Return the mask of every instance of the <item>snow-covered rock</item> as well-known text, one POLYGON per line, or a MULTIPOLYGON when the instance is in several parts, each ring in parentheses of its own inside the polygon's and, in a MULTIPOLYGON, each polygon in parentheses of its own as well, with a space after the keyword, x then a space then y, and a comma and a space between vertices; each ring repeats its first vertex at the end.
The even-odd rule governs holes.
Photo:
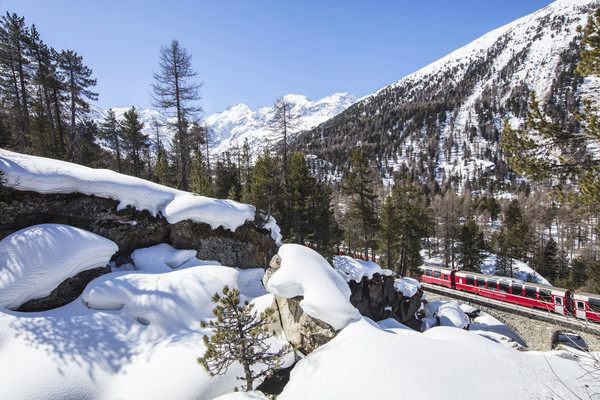
POLYGON ((333 262, 333 267, 342 277, 347 282, 353 281, 360 282, 364 276, 368 279, 372 279, 374 274, 386 275, 390 276, 393 275, 393 271, 386 269, 382 269, 376 262, 355 259, 347 256, 335 256, 333 262))
POLYGON ((269 292, 281 297, 288 298, 303 296, 300 306, 305 313, 326 323, 336 330, 342 329, 349 323, 361 317, 358 311, 349 301, 351 291, 344 279, 334 270, 324 258, 310 248, 298 245, 286 244, 280 248, 278 253, 281 258, 281 266, 270 278, 267 285, 269 292))
POLYGON ((3 239, 0 243, 0 307, 11 309, 16 308, 29 300, 47 296, 62 282, 66 279, 74 276, 83 271, 106 266, 112 256, 118 249, 117 245, 109 240, 82 229, 64 225, 52 224, 44 224, 23 229, 3 239))
MULTIPOLYGON (((221 200, 195 195, 138 178, 103 169, 95 169, 58 160, 26 155, 0 149, 0 168, 4 173, 4 177, 7 181, 6 186, 23 191, 34 191, 40 193, 81 193, 120 201, 118 209, 123 209, 130 205, 139 210, 149 210, 154 216, 160 212, 171 225, 184 220, 208 224, 214 229, 221 227, 234 231, 248 221, 253 221, 255 217, 255 209, 252 205, 243 204, 230 200, 221 200)), ((280 243, 281 237, 274 221, 269 221, 268 226, 272 228, 271 233, 275 242, 280 243)))

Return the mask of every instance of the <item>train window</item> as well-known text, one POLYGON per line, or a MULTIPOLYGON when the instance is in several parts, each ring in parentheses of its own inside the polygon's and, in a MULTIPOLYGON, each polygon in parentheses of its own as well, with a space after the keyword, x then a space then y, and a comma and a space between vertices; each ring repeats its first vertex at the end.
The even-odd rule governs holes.
POLYGON ((475 284, 475 280, 474 282, 475 277, 470 275, 467 275, 466 278, 466 284, 469 285, 474 286, 475 284))
POLYGON ((482 277, 478 277, 477 280, 477 286, 481 288, 485 288, 485 278, 482 277))
POLYGON ((489 280, 488 278, 487 284, 487 288, 490 290, 494 290, 494 291, 498 290, 497 288, 497 284, 498 282, 494 280, 489 280))
POLYGON ((434 277, 440 279, 441 277, 441 272, 439 271, 434 271, 434 277))
POLYGON ((556 296, 555 299, 555 304, 559 305, 563 305, 563 301, 562 297, 560 297, 556 296))
POLYGON ((577 301, 576 303, 577 309, 581 310, 585 310, 585 303, 582 301, 577 301))
POLYGON ((523 286, 521 285, 513 284, 512 287, 512 294, 515 295, 522 296, 523 294, 523 286))
POLYGON ((510 293, 510 287, 509 283, 505 282, 499 282, 499 291, 505 292, 506 293, 510 293))
POLYGON ((590 298, 588 302, 589 307, 590 311, 594 312, 595 313, 600 314, 600 300, 598 299, 596 299, 590 298))
POLYGON ((426 276, 433 277, 433 270, 429 269, 427 269, 425 270, 426 276))
POLYGON ((537 289, 533 287, 527 287, 526 285, 525 290, 525 297, 533 299, 537 299, 537 289))
POLYGON ((540 289, 539 292, 539 297, 540 301, 542 301, 550 303, 552 302, 552 296, 551 291, 543 289, 540 289))

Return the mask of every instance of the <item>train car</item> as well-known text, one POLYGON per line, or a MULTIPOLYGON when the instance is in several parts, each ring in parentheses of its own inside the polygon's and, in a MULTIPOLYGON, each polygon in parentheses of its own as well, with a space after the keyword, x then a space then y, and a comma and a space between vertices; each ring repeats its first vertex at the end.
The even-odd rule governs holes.
POLYGON ((455 280, 454 275, 456 272, 456 270, 438 267, 430 266, 420 266, 422 273, 419 279, 423 282, 444 286, 450 288, 454 288, 454 284, 455 280))
POLYGON ((477 273, 462 271, 455 272, 455 288, 459 290, 472 292, 480 295, 529 307, 534 307, 547 310, 561 314, 565 314, 570 311, 571 300, 569 290, 519 281, 514 279, 496 276, 490 276, 477 273))
POLYGON ((585 319, 593 321, 600 322, 600 295, 593 294, 587 293, 575 293, 573 296, 573 312, 576 318, 585 319))

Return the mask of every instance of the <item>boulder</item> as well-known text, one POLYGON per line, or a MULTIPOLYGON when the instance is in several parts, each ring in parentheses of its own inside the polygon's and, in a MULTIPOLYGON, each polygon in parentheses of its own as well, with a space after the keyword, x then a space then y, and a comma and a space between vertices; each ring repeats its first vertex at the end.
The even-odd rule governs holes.
POLYGON ((352 292, 350 301, 359 311, 362 315, 370 318, 375 321, 379 321, 388 318, 392 318, 403 324, 411 326, 420 326, 420 324, 414 324, 416 320, 415 313, 419 310, 423 293, 420 288, 416 294, 410 297, 405 297, 402 293, 395 290, 394 285, 395 278, 392 276, 383 275, 375 273, 371 280, 364 276, 360 282, 350 281, 349 286, 352 292))

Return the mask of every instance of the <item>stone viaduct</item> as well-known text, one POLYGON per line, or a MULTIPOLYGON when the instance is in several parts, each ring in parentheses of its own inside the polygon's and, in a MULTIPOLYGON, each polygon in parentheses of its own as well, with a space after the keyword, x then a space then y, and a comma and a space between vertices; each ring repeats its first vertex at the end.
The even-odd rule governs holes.
POLYGON ((470 305, 494 317, 511 329, 527 344, 527 349, 534 350, 547 351, 552 349, 557 332, 563 333, 568 332, 582 336, 590 351, 600 351, 600 325, 572 318, 561 317, 550 312, 534 310, 508 303, 504 303, 476 295, 443 288, 433 288, 429 286, 423 287, 428 301, 445 300, 455 300, 461 303, 470 305))

